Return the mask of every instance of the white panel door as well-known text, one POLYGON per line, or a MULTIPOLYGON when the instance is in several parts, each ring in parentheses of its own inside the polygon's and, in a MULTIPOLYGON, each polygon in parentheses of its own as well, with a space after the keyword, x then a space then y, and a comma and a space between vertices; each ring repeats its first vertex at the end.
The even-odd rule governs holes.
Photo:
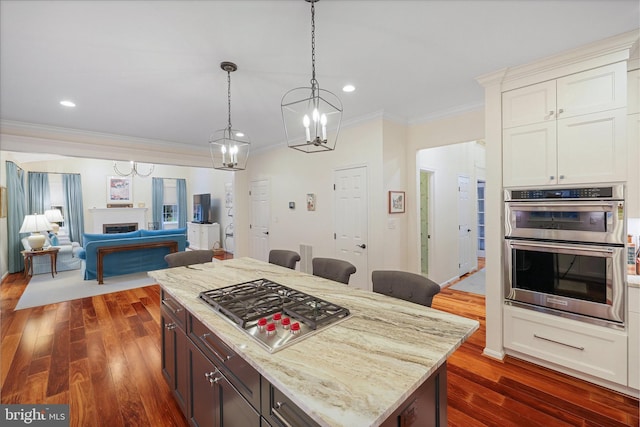
POLYGON ((351 262, 356 268, 357 272, 350 277, 349 286, 370 290, 367 249, 368 239, 367 240, 368 228, 367 171, 366 167, 357 167, 355 168, 336 170, 334 175, 335 191, 335 253, 336 258, 342 259, 351 262))
POLYGON ((471 205, 470 180, 468 176, 458 176, 458 199, 459 231, 458 241, 459 257, 459 274, 460 276, 471 271, 473 264, 473 242, 471 236, 471 205))
POLYGON ((270 198, 269 187, 269 180, 251 181, 250 197, 251 201, 250 238, 250 257, 264 261, 268 261, 269 245, 270 198))

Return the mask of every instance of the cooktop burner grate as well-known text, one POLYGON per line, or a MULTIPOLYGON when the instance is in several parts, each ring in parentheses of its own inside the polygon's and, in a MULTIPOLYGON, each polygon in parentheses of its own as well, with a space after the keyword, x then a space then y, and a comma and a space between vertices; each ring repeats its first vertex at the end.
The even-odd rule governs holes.
POLYGON ((240 328, 255 338, 271 352, 289 345, 293 342, 346 318, 350 315, 349 310, 343 307, 263 278, 217 289, 200 292, 200 298, 214 309, 240 328), (276 327, 276 331, 272 333, 267 333, 265 324, 258 321, 273 323, 276 327), (280 318, 287 318, 288 323, 281 323, 280 318))

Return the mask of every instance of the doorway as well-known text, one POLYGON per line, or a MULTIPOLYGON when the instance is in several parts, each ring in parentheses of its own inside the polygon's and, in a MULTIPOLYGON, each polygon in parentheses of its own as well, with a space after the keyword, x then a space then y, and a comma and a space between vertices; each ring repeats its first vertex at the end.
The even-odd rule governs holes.
POLYGON ((430 250, 431 228, 432 225, 430 220, 432 207, 431 198, 432 190, 433 172, 426 170, 420 170, 420 243, 421 265, 421 274, 428 277, 429 271, 429 258, 430 250))
POLYGON ((478 236, 477 207, 477 181, 485 181, 485 147, 481 141, 472 141, 420 150, 417 154, 416 175, 417 186, 415 198, 420 200, 416 212, 417 216, 420 247, 416 246, 420 271, 424 275, 443 285, 457 279, 462 275, 475 269, 477 265, 478 236))

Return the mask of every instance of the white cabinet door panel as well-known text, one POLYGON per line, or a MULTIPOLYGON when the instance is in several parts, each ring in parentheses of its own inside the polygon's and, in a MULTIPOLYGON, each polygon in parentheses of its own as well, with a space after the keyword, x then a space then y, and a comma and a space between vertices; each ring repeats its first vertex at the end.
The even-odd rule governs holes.
POLYGON ((626 137, 626 109, 614 110, 566 119, 557 121, 558 155, 558 182, 562 184, 601 183, 626 180, 627 160, 626 137))
POLYGON ((503 93, 503 128, 508 128, 542 122, 555 120, 556 100, 556 85, 555 81, 549 81, 517 89, 503 93))
POLYGON ((568 118, 580 115, 626 107, 627 101, 627 87, 626 83, 627 77, 626 62, 620 62, 614 64, 570 75, 557 80, 557 99, 558 119, 568 118))
POLYGON ((556 177, 556 121, 519 127, 503 130, 503 181, 505 187, 513 186, 544 185, 555 183, 556 177))
POLYGON ((640 71, 639 69, 628 72, 628 83, 627 81, 628 89, 628 97, 627 114, 633 114, 640 113, 640 71))

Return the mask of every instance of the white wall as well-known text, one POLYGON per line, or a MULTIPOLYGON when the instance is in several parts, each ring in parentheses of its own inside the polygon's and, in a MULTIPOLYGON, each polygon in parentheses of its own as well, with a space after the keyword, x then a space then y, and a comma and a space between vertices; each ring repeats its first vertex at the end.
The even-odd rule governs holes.
POLYGON ((369 270, 384 264, 385 244, 385 234, 381 231, 386 223, 386 194, 383 190, 382 157, 382 119, 376 119, 356 127, 343 128, 339 136, 336 151, 308 154, 282 146, 264 152, 251 154, 246 172, 236 174, 237 214, 236 243, 236 256, 245 256, 249 255, 249 243, 250 205, 249 190, 251 181, 266 179, 270 180, 271 210, 269 232, 269 247, 299 251, 300 243, 313 245, 313 256, 334 256, 334 171, 339 168, 358 166, 368 166, 369 225, 368 248, 369 270), (306 193, 316 193, 316 211, 306 211, 306 193), (295 202, 296 208, 292 211, 288 206, 289 202, 295 202))

